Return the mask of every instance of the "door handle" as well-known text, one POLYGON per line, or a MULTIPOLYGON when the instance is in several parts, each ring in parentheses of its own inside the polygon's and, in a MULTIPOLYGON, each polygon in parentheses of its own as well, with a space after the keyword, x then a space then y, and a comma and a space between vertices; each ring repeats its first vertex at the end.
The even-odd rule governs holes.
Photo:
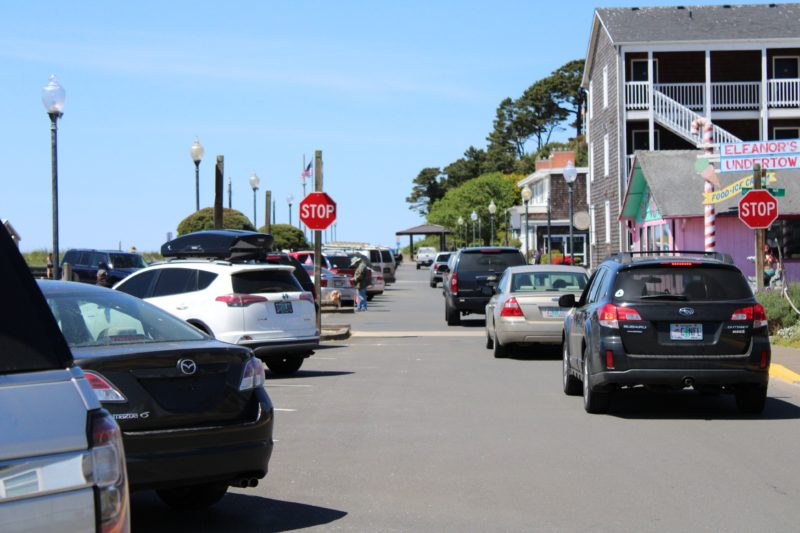
POLYGON ((181 305, 176 307, 176 310, 185 310, 189 307, 185 305, 181 305))

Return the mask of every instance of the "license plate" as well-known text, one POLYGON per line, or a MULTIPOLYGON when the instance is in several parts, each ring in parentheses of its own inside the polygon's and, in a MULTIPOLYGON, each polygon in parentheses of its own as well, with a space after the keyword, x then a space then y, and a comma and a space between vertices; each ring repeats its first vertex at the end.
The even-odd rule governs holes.
POLYGON ((702 324, 670 324, 670 340, 676 340, 697 341, 703 339, 702 324))
POLYGON ((564 309, 552 307, 541 308, 542 316, 545 318, 562 318, 566 316, 567 311, 564 309))
POLYGON ((344 281, 340 280, 334 280, 333 285, 335 287, 341 287, 345 286, 344 283, 344 281))
POLYGON ((289 314, 293 313, 292 302, 275 302, 275 309, 277 314, 289 314))

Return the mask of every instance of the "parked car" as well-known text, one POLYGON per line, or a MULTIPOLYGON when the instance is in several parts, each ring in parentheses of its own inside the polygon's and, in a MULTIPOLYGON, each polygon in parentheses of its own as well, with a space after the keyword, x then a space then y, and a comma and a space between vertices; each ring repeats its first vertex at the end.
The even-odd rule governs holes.
POLYGON ((389 248, 371 245, 366 243, 333 243, 325 246, 323 250, 326 254, 341 252, 352 254, 357 253, 366 258, 371 268, 379 273, 383 277, 386 284, 390 284, 395 282, 395 274, 397 265, 394 256, 389 248))
POLYGON ((125 279, 113 288, 147 300, 222 341, 251 348, 274 374, 287 375, 296 372, 319 345, 319 331, 316 327, 316 314, 312 294, 303 290, 293 273, 294 267, 259 263, 273 239, 269 235, 237 230, 209 230, 186 235, 164 244, 161 251, 167 261, 153 264, 125 279))
POLYGON ((510 247, 474 247, 460 249, 451 260, 452 264, 445 267, 448 281, 444 285, 445 307, 445 318, 448 325, 458 325, 461 321, 461 316, 475 313, 484 315, 486 306, 493 294, 493 290, 506 268, 526 264, 525 258, 518 249, 510 247))
POLYGON ((264 388, 264 367, 248 348, 218 341, 157 307, 125 293, 91 285, 42 280, 39 285, 78 365, 82 367, 102 404, 112 415, 122 429, 131 490, 154 489, 164 502, 177 508, 205 508, 221 500, 229 486, 252 487, 266 475, 273 444, 273 406, 264 388))
POLYGON ((304 290, 311 293, 316 300, 315 286, 313 279, 309 275, 305 267, 307 264, 301 262, 290 254, 272 251, 267 253, 264 261, 269 264, 275 264, 288 265, 294 268, 293 273, 304 290))
POLYGON ((431 288, 435 288, 438 282, 442 282, 442 272, 452 254, 449 252, 439 252, 430 267, 429 277, 430 277, 429 283, 431 288))
MULTIPOLYGON (((312 249, 311 251, 307 251, 289 252, 288 255, 297 259, 299 263, 306 265, 314 265, 315 252, 312 249)), ((324 252, 321 256, 321 266, 330 269, 331 265, 328 261, 324 252)))
POLYGON ((564 320, 563 387, 566 394, 583 394, 586 412, 595 413, 607 411, 611 392, 621 388, 642 385, 650 388, 669 389, 693 388, 702 392, 729 392, 735 395, 737 407, 742 413, 759 414, 765 406, 771 354, 765 310, 755 299, 745 277, 729 258, 721 254, 697 254, 674 252, 664 255, 642 255, 631 253, 615 254, 601 263, 578 300, 571 294, 561 296, 559 306, 576 308, 564 320))
MULTIPOLYGON (((356 291, 351 277, 344 274, 337 274, 326 268, 322 268, 320 281, 321 299, 323 304, 333 302, 332 293, 338 292, 341 306, 348 307, 353 307, 355 303, 355 299, 356 291)), ((304 264, 304 268, 310 276, 314 276, 314 265, 304 264)))
POLYGON ((113 284, 148 265, 139 253, 133 253, 111 250, 79 249, 70 249, 64 255, 61 262, 61 271, 65 263, 69 263, 78 281, 94 284, 96 283, 98 270, 103 269, 107 271, 109 283, 113 284))
POLYGON ((434 261, 436 257, 437 252, 435 248, 431 247, 421 247, 417 250, 416 259, 416 269, 419 270, 423 266, 430 266, 434 261))
POLYGON ((559 307, 558 300, 561 295, 569 293, 579 296, 587 284, 588 278, 586 270, 581 267, 572 267, 556 265, 525 265, 510 267, 505 270, 497 285, 495 292, 486 306, 486 348, 493 349, 495 358, 507 356, 509 345, 522 345, 534 343, 556 344, 561 345, 564 319, 569 308, 559 307))
POLYGON ((10 305, 0 307, 0 532, 31 531, 114 531, 122 533, 130 531, 130 508, 122 437, 119 427, 91 389, 84 373, 74 362, 72 355, 25 262, 6 231, 0 229, 0 289, 10 305))
POLYGON ((330 270, 338 274, 342 274, 352 278, 355 272, 355 267, 351 263, 352 258, 357 256, 366 262, 369 269, 370 282, 367 288, 367 300, 370 301, 377 295, 383 294, 385 287, 385 279, 379 272, 377 268, 372 265, 368 257, 361 253, 353 252, 333 252, 325 254, 331 266, 330 270))

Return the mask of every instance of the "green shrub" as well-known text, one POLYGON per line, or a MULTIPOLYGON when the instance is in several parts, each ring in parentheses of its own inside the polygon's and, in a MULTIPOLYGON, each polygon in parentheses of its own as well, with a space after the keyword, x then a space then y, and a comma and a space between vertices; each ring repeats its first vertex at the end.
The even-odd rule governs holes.
MULTIPOLYGON (((757 300, 764 306, 769 324, 769 329, 770 335, 774 335, 778 330, 791 327, 798 323, 799 316, 792 308, 781 292, 776 290, 760 291, 756 296, 757 300)), ((800 301, 800 284, 791 284, 788 291, 789 296, 797 306, 800 301)))
MULTIPOLYGON (((190 215, 181 221, 177 227, 178 235, 182 235, 202 230, 214 229, 214 215, 213 208, 204 208, 190 215)), ((255 228, 248 218, 238 210, 223 208, 223 216, 222 227, 225 229, 237 229, 255 231, 255 228)))
MULTIPOLYGON (((293 251, 307 249, 311 247, 304 235, 303 231, 291 225, 285 224, 273 224, 270 229, 271 235, 275 238, 272 246, 273 250, 289 250, 293 251)), ((258 230, 263 233, 266 233, 266 225, 258 230)))

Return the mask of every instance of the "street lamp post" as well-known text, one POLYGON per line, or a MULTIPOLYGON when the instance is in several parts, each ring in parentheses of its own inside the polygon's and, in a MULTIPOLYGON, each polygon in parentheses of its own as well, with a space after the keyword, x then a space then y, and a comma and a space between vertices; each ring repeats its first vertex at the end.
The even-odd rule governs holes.
POLYGON ((494 216, 496 212, 497 208, 496 204, 494 203, 493 198, 488 206, 488 210, 490 214, 491 220, 491 236, 490 245, 494 247, 494 216))
POLYGON ((529 240, 528 217, 528 204, 532 194, 530 189, 526 184, 521 191, 521 195, 523 202, 524 206, 525 220, 525 240, 526 262, 530 264, 530 251, 529 240))
POLYGON ((65 91, 60 85, 56 76, 51 74, 48 84, 42 88, 42 102, 51 121, 51 177, 52 199, 52 234, 53 258, 53 279, 60 279, 59 248, 58 203, 58 176, 57 153, 57 121, 63 114, 63 109, 65 98, 65 91))
POLYGON ((463 217, 461 216, 460 215, 457 221, 459 231, 458 232, 459 237, 463 245, 465 238, 463 232, 465 228, 464 229, 464 224, 465 222, 463 217))
POLYGON ((574 251, 573 228, 573 186, 577 176, 577 171, 572 161, 569 160, 563 171, 563 176, 568 186, 569 204, 569 210, 568 214, 569 218, 569 237, 570 259, 570 264, 574 266, 574 251))
POLYGON ((260 180, 255 171, 254 171, 249 180, 250 185, 253 190, 253 222, 257 230, 256 204, 257 200, 257 191, 260 184, 260 180))
POLYGON ((292 194, 288 194, 286 198, 287 204, 288 204, 289 216, 289 224, 291 227, 292 223, 292 207, 293 201, 294 199, 292 194))
POLYGON ((476 212, 473 209, 473 211, 470 216, 470 217, 472 221, 472 240, 471 245, 474 246, 475 242, 475 223, 478 217, 476 212))
POLYGON ((194 142, 190 149, 190 155, 195 164, 196 170, 195 169, 196 187, 196 211, 199 211, 199 166, 201 161, 204 154, 204 149, 200 143, 197 136, 194 142))

